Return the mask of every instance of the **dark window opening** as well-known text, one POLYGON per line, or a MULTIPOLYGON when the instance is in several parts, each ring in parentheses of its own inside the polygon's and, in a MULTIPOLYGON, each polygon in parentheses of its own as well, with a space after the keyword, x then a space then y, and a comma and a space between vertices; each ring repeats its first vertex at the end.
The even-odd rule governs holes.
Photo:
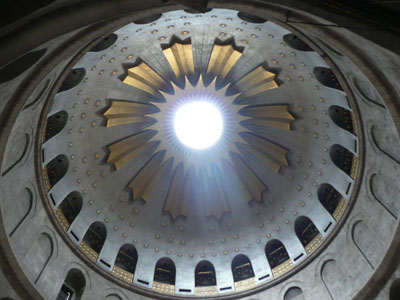
POLYGON ((334 164, 340 169, 350 176, 351 174, 353 162, 353 157, 354 157, 353 153, 348 150, 342 146, 337 144, 334 144, 330 149, 330 156, 334 164))
POLYGON ((47 175, 49 180, 50 186, 51 187, 52 187, 59 181, 63 178, 66 173, 68 169, 69 161, 68 163, 68 158, 64 155, 59 155, 49 162, 46 166, 47 175))
POLYGON ((81 210, 83 201, 81 195, 77 192, 73 192, 67 195, 67 196, 62 202, 59 207, 64 216, 70 225, 73 222, 81 210))
POLYGON ((315 67, 313 71, 315 78, 323 85, 332 88, 340 90, 343 90, 336 76, 331 69, 322 67, 315 67))
POLYGON ((84 68, 75 68, 77 69, 72 69, 70 72, 64 80, 61 86, 58 91, 58 93, 71 89, 76 86, 81 82, 84 77, 86 72, 84 68))
POLYGON ((243 255, 238 255, 233 259, 232 264, 232 271, 234 279, 234 282, 236 282, 250 278, 254 277, 254 274, 252 266, 250 261, 247 256, 243 255))
POLYGON ((175 265, 171 259, 167 258, 163 258, 158 261, 156 265, 154 277, 154 281, 161 283, 169 284, 171 285, 175 285, 175 280, 176 270, 175 265))
POLYGON ((201 287, 208 286, 216 286, 216 277, 215 270, 212 264, 208 261, 200 261, 196 267, 195 272, 195 286, 201 287))
POLYGON ((296 234, 303 246, 307 246, 318 234, 319 232, 318 230, 310 219, 306 217, 303 216, 296 219, 295 224, 295 230, 296 234))
POLYGON ((133 245, 129 244, 126 244, 121 247, 118 253, 115 263, 115 265, 128 272, 134 274, 135 272, 136 266, 138 259, 138 255, 136 249, 133 245))
POLYGON ((322 184, 318 189, 318 197, 320 202, 331 215, 334 213, 342 197, 342 195, 334 188, 331 185, 327 184, 322 184))
POLYGON ((333 122, 340 127, 352 133, 354 133, 353 122, 352 117, 352 113, 348 110, 342 107, 338 106, 330 106, 329 109, 329 115, 333 122))
POLYGON ((311 47, 295 35, 293 34, 287 34, 283 36, 283 39, 286 44, 292 48, 296 50, 303 51, 314 51, 311 47))
POLYGON ((89 246, 97 253, 101 253, 100 252, 104 244, 106 237, 106 229, 103 223, 99 222, 94 222, 89 228, 84 237, 83 241, 89 246))
POLYGON ((272 269, 278 266, 283 263, 289 259, 289 256, 284 246, 280 241, 276 240, 271 240, 273 241, 268 242, 265 248, 265 252, 269 263, 271 268, 272 269))

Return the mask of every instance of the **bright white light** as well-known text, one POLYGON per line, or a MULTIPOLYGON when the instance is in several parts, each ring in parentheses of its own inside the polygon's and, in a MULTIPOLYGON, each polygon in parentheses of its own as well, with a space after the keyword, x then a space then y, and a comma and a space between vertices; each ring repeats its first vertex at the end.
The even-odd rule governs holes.
POLYGON ((185 145, 194 149, 205 149, 215 144, 221 136, 223 129, 223 122, 221 114, 217 107, 212 103, 205 101, 194 101, 185 104, 178 108, 175 115, 174 122, 174 126, 175 132, 179 140, 185 145))

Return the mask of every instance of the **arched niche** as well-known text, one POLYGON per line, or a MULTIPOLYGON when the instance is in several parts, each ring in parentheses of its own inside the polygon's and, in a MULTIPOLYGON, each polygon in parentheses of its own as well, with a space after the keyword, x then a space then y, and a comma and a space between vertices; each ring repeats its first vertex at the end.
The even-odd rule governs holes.
POLYGON ((294 225, 296 234, 308 254, 310 254, 320 245, 322 241, 322 237, 313 222, 307 217, 303 216, 297 218, 294 225))
POLYGON ((329 154, 330 154, 331 159, 336 166, 352 178, 354 178, 355 166, 353 163, 354 156, 352 152, 340 145, 336 144, 332 146, 331 146, 329 154))
POLYGON ((68 299, 81 300, 86 285, 86 281, 84 276, 80 270, 76 269, 71 269, 68 273, 62 286, 56 299, 57 300, 66 300, 68 299))
POLYGON ((278 277, 287 271, 293 266, 288 253, 282 242, 276 239, 269 241, 266 245, 265 249, 265 253, 271 269, 274 277, 278 277))
POLYGON ((72 192, 66 196, 57 209, 57 216, 63 228, 67 231, 70 225, 75 219, 81 210, 83 202, 82 197, 80 193, 75 191, 76 192, 72 192))
POLYGON ((246 22, 258 24, 265 23, 266 21, 266 20, 260 17, 250 14, 242 12, 238 12, 238 17, 244 21, 246 22))
POLYGON ((43 232, 38 235, 36 240, 32 243, 31 247, 23 260, 24 267, 23 267, 29 278, 36 284, 39 280, 44 272, 49 262, 53 255, 54 251, 54 245, 52 237, 47 233, 43 232))
POLYGON ((69 163, 68 158, 64 155, 60 154, 62 155, 59 155, 53 159, 46 165, 45 170, 45 183, 48 190, 49 190, 63 178, 66 173, 68 169, 69 163))
POLYGON ((96 262, 98 258, 100 252, 104 244, 107 234, 105 225, 101 222, 94 222, 88 229, 80 245, 81 249, 91 260, 96 262))
POLYGON ((74 68, 76 69, 72 69, 63 82, 57 93, 63 92, 73 88, 79 84, 83 79, 86 73, 86 70, 83 68, 74 68))
POLYGON ((58 134, 65 126, 68 120, 68 113, 65 111, 60 111, 48 117, 46 126, 45 135, 45 141, 46 141, 58 134))
POLYGON ((314 75, 317 80, 323 85, 327 87, 336 89, 341 90, 343 90, 336 76, 331 69, 323 67, 315 67, 313 70, 314 75))
POLYGON ((171 259, 167 258, 161 258, 157 263, 155 268, 154 279, 155 282, 163 283, 164 284, 175 285, 176 268, 174 263, 171 259))
POLYGON ((236 255, 232 261, 231 267, 234 280, 234 282, 236 282, 248 279, 254 277, 254 273, 251 262, 247 256, 242 254, 238 254, 240 255, 236 255))
POLYGON ((349 132, 354 134, 353 118, 352 115, 351 111, 347 109, 340 106, 334 105, 333 105, 329 107, 329 115, 332 120, 335 124, 341 128, 346 130, 349 132))
POLYGON ((338 220, 342 214, 347 201, 342 196, 334 187, 329 184, 325 183, 319 186, 318 191, 318 197, 320 202, 329 213, 334 217, 337 222, 338 220))
POLYGON ((298 287, 290 287, 286 292, 284 296, 284 300, 303 300, 305 299, 303 293, 302 289, 298 287))
POLYGON ((198 263, 195 269, 195 286, 198 287, 216 286, 216 276, 215 269, 211 262, 204 260, 198 263))
POLYGON ((113 274, 118 277, 128 282, 132 283, 138 259, 138 254, 136 248, 131 244, 126 244, 121 247, 116 258, 113 269, 113 274))
POLYGON ((314 51, 311 47, 302 40, 295 35, 291 33, 283 36, 283 39, 286 44, 292 48, 299 51, 314 51))
POLYGON ((47 49, 41 49, 39 50, 33 51, 21 56, 5 66, 0 69, 0 84, 11 80, 15 78, 27 70, 37 62, 45 53, 47 49))
POLYGON ((88 51, 90 52, 99 52, 104 50, 112 46, 116 41, 118 37, 115 33, 113 33, 105 37, 99 42, 88 51))

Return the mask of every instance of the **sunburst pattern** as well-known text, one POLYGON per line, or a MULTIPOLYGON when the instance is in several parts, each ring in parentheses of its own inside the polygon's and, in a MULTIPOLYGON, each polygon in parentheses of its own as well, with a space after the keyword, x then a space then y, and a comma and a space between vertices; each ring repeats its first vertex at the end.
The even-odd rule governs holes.
POLYGON ((140 155, 144 155, 147 159, 140 171, 135 174, 128 186, 132 191, 134 199, 142 199, 147 202, 155 186, 164 176, 168 176, 169 191, 164 200, 164 210, 169 213, 174 220, 181 216, 188 216, 191 201, 195 186, 200 187, 206 216, 213 216, 220 220, 224 214, 230 211, 227 190, 232 183, 239 187, 245 201, 255 200, 261 202, 262 192, 267 189, 267 183, 262 181, 241 156, 243 152, 249 153, 261 161, 275 173, 279 173, 281 168, 288 165, 287 156, 288 150, 271 141, 258 136, 246 128, 250 125, 275 128, 281 130, 290 130, 290 123, 295 119, 288 110, 288 105, 268 105, 256 106, 235 104, 234 100, 238 98, 245 99, 277 87, 274 74, 259 66, 236 82, 226 82, 236 63, 240 60, 242 53, 230 45, 214 45, 205 76, 211 83, 205 84, 201 75, 195 84, 190 83, 187 76, 194 77, 195 69, 191 44, 174 43, 171 47, 162 50, 172 70, 171 77, 185 83, 183 89, 173 82, 167 82, 149 66, 143 62, 130 69, 123 82, 158 98, 151 104, 114 100, 110 101, 110 107, 104 114, 107 120, 107 127, 128 124, 147 124, 145 130, 108 146, 109 152, 108 162, 114 165, 117 171, 129 162, 140 155), (208 149, 200 151, 190 149, 181 144, 176 137, 173 126, 173 117, 176 110, 182 104, 199 98, 212 102, 219 107, 224 119, 224 130, 221 140, 208 149), (172 83, 173 91, 166 89, 172 83))

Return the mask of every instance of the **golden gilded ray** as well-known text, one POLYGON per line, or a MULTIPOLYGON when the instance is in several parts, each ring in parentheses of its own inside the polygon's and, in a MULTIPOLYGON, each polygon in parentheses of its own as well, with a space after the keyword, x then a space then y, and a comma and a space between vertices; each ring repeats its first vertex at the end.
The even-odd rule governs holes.
POLYGON ((288 162, 286 157, 289 151, 280 146, 273 143, 263 138, 257 136, 249 132, 244 132, 241 137, 259 153, 255 155, 259 158, 259 154, 262 155, 261 159, 272 169, 277 173, 279 173, 281 166, 288 166, 288 162))
POLYGON ((255 69, 246 75, 233 85, 234 89, 241 91, 240 97, 250 97, 271 89, 277 88, 278 84, 275 81, 275 74, 267 71, 264 67, 260 66, 255 69))
POLYGON ((246 125, 250 125, 267 127, 271 127, 288 131, 292 130, 291 129, 290 124, 294 119, 293 115, 288 111, 288 105, 265 105, 263 106, 249 106, 241 109, 240 113, 246 116, 251 117, 251 119, 245 120, 244 123, 246 125))
POLYGON ((192 44, 186 44, 174 43, 171 47, 163 50, 163 52, 169 63, 174 73, 177 78, 182 78, 189 75, 194 75, 194 64, 193 55, 192 44))
POLYGON ((213 77, 211 78, 217 77, 218 81, 220 82, 224 80, 226 76, 238 60, 241 57, 242 53, 234 49, 232 45, 218 45, 214 44, 213 48, 209 62, 207 71, 207 75, 213 77))
POLYGON ((124 139, 120 141, 109 146, 108 147, 110 153, 106 162, 114 164, 116 170, 118 170, 131 160, 139 155, 139 154, 148 150, 155 145, 155 142, 151 143, 145 143, 156 133, 150 130, 146 130, 139 133, 130 137, 124 139))
POLYGON ((236 173, 241 182, 240 186, 246 189, 250 197, 247 200, 248 202, 253 199, 259 202, 263 201, 262 200, 262 192, 268 188, 264 184, 254 173, 245 163, 242 159, 237 153, 232 152, 230 153, 233 167, 236 171, 236 173))
POLYGON ((142 199, 147 202, 147 198, 141 196, 146 193, 148 188, 151 184, 160 168, 163 159, 164 153, 162 152, 158 152, 151 158, 141 170, 137 173, 128 186, 132 191, 134 200, 138 199, 142 199))
POLYGON ((115 100, 111 100, 109 109, 104 113, 108 127, 127 124, 148 122, 148 129, 110 145, 108 161, 118 170, 139 155, 148 155, 148 160, 127 186, 132 190, 134 200, 141 198, 146 202, 150 199, 151 192, 161 182, 168 185, 168 192, 163 201, 163 210, 169 213, 174 221, 180 216, 188 216, 195 185, 200 184, 205 216, 213 216, 220 221, 223 215, 230 212, 228 197, 229 186, 237 186, 245 201, 261 201, 263 192, 268 189, 253 169, 249 167, 242 156, 242 150, 257 158, 274 172, 279 173, 282 167, 288 166, 287 155, 289 151, 271 141, 252 133, 252 129, 245 129, 250 125, 290 130, 290 123, 295 119, 288 110, 288 105, 268 105, 252 106, 233 103, 238 98, 247 98, 278 87, 273 74, 260 65, 230 86, 227 82, 223 87, 217 89, 216 82, 222 83, 242 55, 231 45, 214 45, 209 60, 207 70, 207 79, 213 81, 207 87, 204 83, 201 74, 196 84, 190 83, 187 76, 193 76, 195 72, 192 44, 175 43, 170 47, 162 51, 171 67, 174 77, 185 80, 185 88, 181 88, 171 81, 173 91, 162 90, 168 83, 144 62, 128 70, 128 74, 123 82, 159 98, 165 97, 166 102, 153 100, 152 104, 115 100), (219 146, 201 159, 193 155, 177 141, 170 124, 171 108, 175 109, 184 96, 202 92, 215 95, 215 99, 224 99, 220 104, 230 119, 229 136, 222 139, 219 146), (229 86, 237 94, 226 96, 229 86))
POLYGON ((192 198, 193 186, 195 179, 195 173, 193 168, 190 168, 186 174, 184 174, 183 165, 182 162, 175 170, 169 192, 164 207, 164 211, 170 212, 172 219, 175 220, 180 216, 188 216, 188 211, 190 202, 192 198))
POLYGON ((152 114, 156 112, 154 108, 148 104, 133 102, 114 100, 112 100, 109 108, 104 114, 107 120, 107 127, 117 126, 119 125, 137 123, 143 123, 148 122, 153 120, 152 118, 144 115, 152 114))
POLYGON ((138 66, 128 69, 128 73, 127 77, 123 81, 124 83, 130 85, 143 91, 154 96, 159 96, 159 90, 166 84, 163 78, 149 66, 145 62, 141 62, 138 66))

